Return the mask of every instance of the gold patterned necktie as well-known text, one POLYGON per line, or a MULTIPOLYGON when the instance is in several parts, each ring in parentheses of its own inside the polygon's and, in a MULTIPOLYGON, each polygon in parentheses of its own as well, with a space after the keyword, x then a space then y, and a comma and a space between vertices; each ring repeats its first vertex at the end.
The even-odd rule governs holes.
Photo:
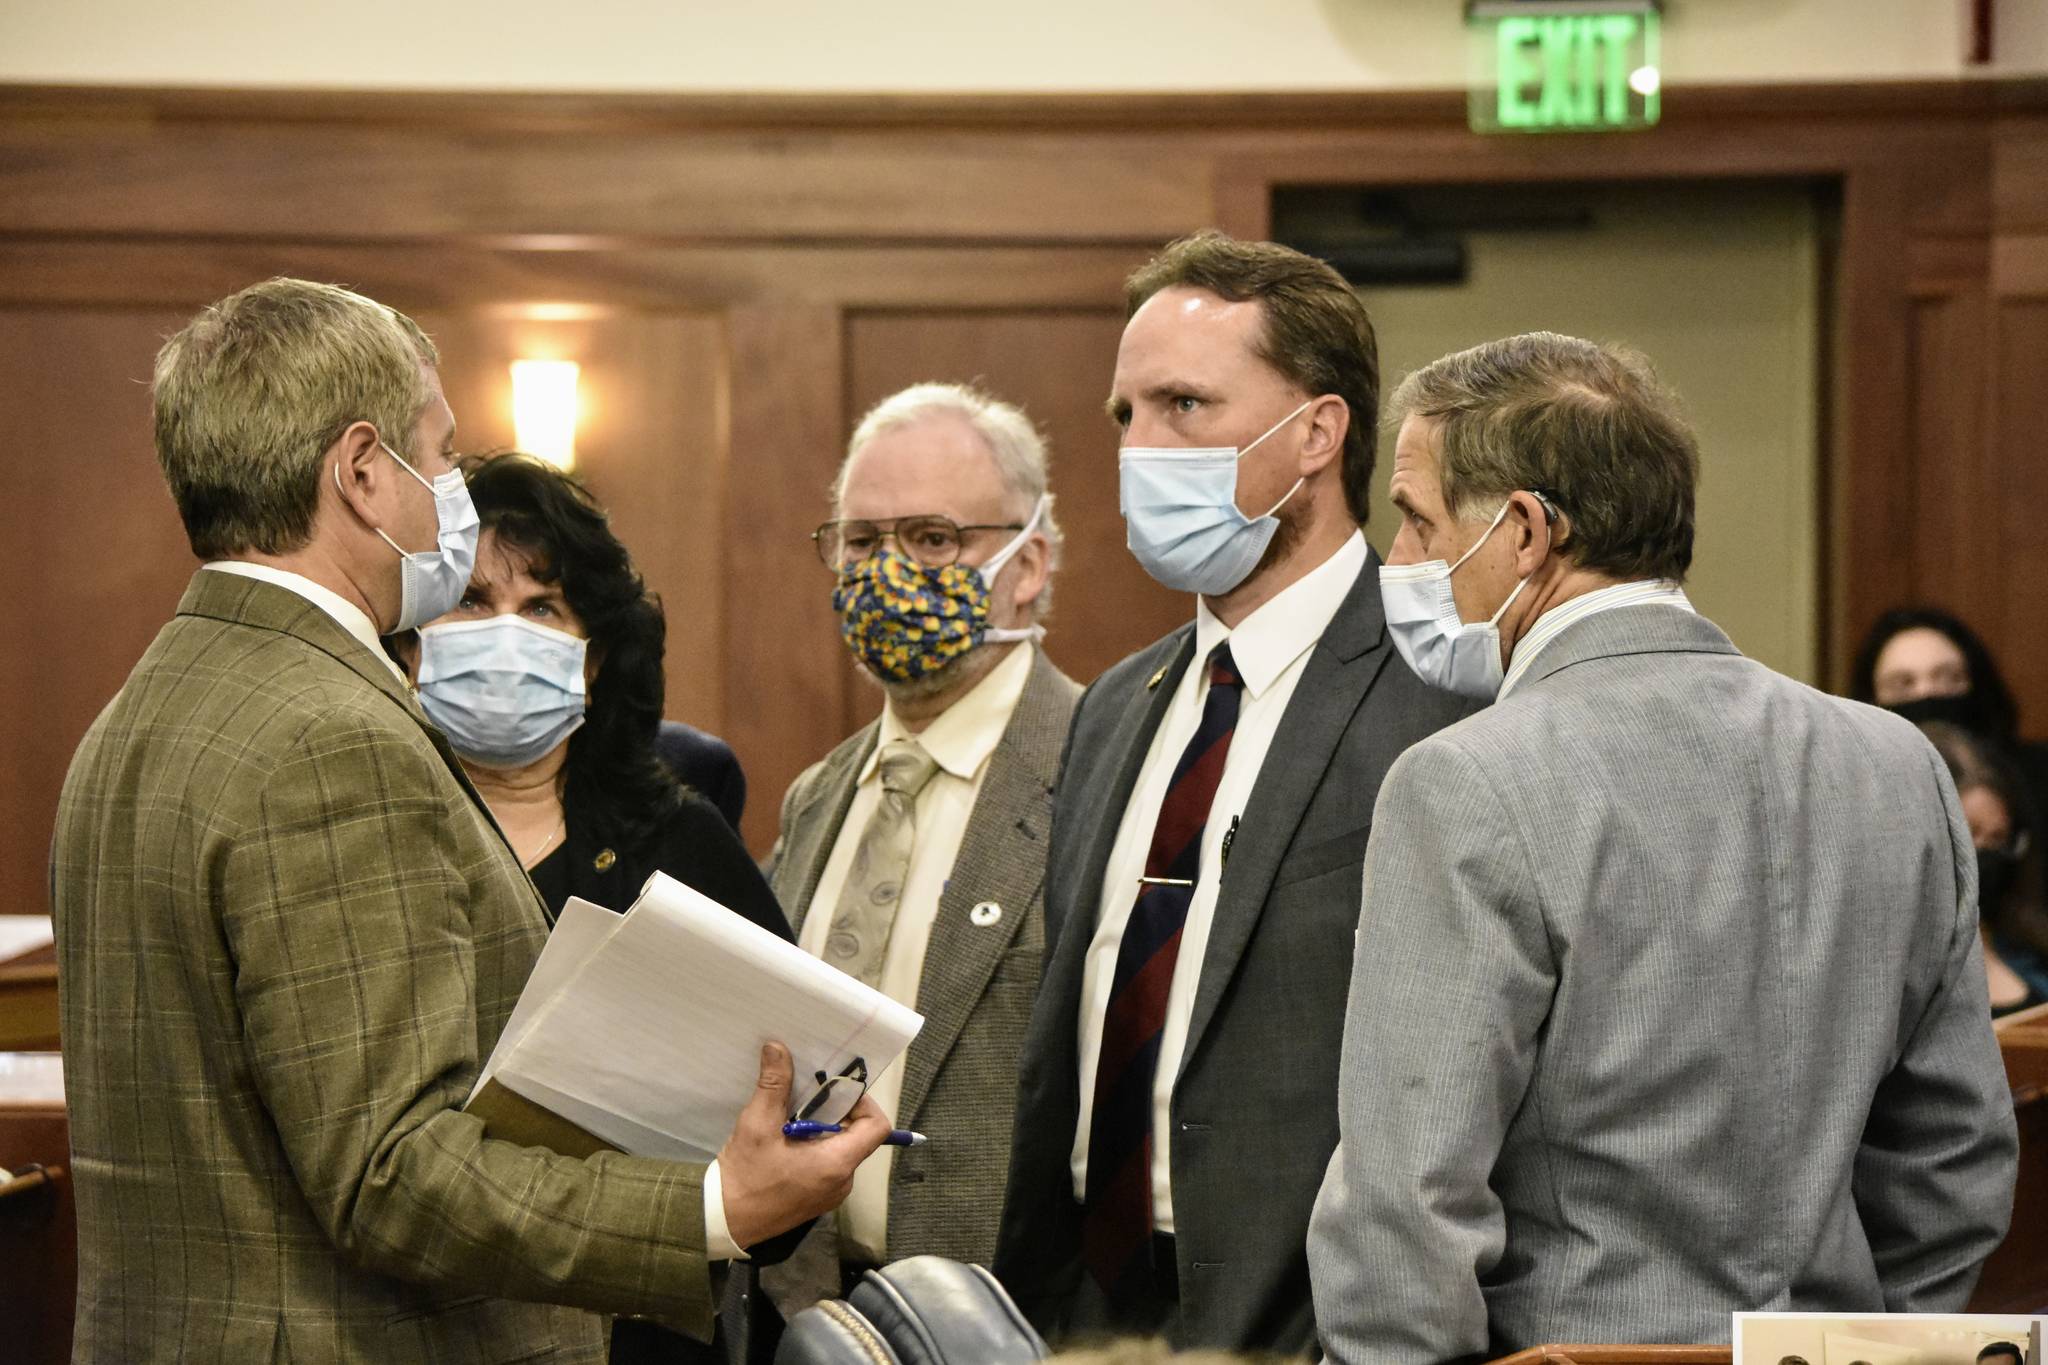
POLYGON ((862 833, 841 892, 825 947, 824 960, 872 986, 879 983, 895 914, 909 870, 914 837, 915 798, 936 772, 937 763, 914 739, 900 739, 882 746, 877 765, 883 793, 862 833))

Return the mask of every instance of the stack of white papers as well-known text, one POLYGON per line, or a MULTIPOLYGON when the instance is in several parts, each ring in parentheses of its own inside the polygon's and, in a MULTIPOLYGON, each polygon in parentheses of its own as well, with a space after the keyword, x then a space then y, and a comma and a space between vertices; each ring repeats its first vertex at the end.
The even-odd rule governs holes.
POLYGON ((577 898, 568 901, 471 1096, 472 1104, 492 1081, 610 1146, 634 1155, 706 1162, 718 1152, 756 1087, 762 1044, 779 1040, 795 1060, 794 1104, 815 1090, 817 1073, 836 1076, 858 1057, 873 1078, 899 1058, 924 1023, 917 1013, 662 873, 656 873, 624 916, 577 898))

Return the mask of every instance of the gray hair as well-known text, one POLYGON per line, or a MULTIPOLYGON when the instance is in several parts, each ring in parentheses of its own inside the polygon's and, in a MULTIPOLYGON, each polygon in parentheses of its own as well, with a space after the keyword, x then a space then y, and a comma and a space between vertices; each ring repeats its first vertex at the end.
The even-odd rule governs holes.
POLYGON ((1675 399, 1640 353, 1547 332, 1535 332, 1490 342, 1437 360, 1406 378, 1392 397, 1389 421, 1396 424, 1412 416, 1434 420, 1439 443, 1439 477, 1447 511, 1463 521, 1491 518, 1502 500, 1519 489, 1541 494, 1562 512, 1570 525, 1561 549, 1575 564, 1622 579, 1683 578, 1692 561, 1698 441, 1675 399))
POLYGON ((369 421, 383 440, 410 461, 414 426, 432 396, 420 368, 439 364, 435 347, 412 320, 378 302, 336 286, 280 277, 250 287, 209 306, 163 345, 156 359, 152 392, 157 455, 194 553, 205 560, 252 551, 279 555, 302 547, 313 533, 322 458, 349 425, 369 421))
POLYGON ((1051 608, 1052 573, 1059 565, 1064 536, 1056 520, 1049 485, 1049 455, 1045 439, 1025 411, 972 385, 930 382, 913 385, 881 400, 863 416, 854 431, 831 488, 835 508, 842 500, 847 471, 862 449, 881 435, 941 416, 963 419, 981 438, 992 457, 1003 485, 1011 494, 1021 521, 1044 499, 1038 527, 1049 545, 1048 578, 1033 607, 1041 621, 1051 608))

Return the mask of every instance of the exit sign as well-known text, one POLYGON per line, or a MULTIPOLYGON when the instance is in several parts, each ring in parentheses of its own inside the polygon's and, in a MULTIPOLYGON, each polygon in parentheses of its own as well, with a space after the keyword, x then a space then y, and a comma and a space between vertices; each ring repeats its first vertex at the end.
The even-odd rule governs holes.
POLYGON ((1474 0, 1468 7, 1474 61, 1468 108, 1471 127, 1480 132, 1578 132, 1646 128, 1657 123, 1660 111, 1659 14, 1656 0, 1474 0))

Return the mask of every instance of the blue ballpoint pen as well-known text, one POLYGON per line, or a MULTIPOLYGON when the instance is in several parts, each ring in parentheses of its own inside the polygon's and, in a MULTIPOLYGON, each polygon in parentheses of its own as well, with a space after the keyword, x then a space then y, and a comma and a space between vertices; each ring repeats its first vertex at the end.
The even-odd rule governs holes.
MULTIPOLYGON (((803 1139, 836 1134, 843 1131, 842 1125, 803 1120, 793 1120, 782 1126, 785 1137, 803 1139)), ((884 1140, 883 1145, 902 1147, 912 1147, 925 1144, 928 1140, 925 1135, 907 1130, 893 1130, 884 1140)))

